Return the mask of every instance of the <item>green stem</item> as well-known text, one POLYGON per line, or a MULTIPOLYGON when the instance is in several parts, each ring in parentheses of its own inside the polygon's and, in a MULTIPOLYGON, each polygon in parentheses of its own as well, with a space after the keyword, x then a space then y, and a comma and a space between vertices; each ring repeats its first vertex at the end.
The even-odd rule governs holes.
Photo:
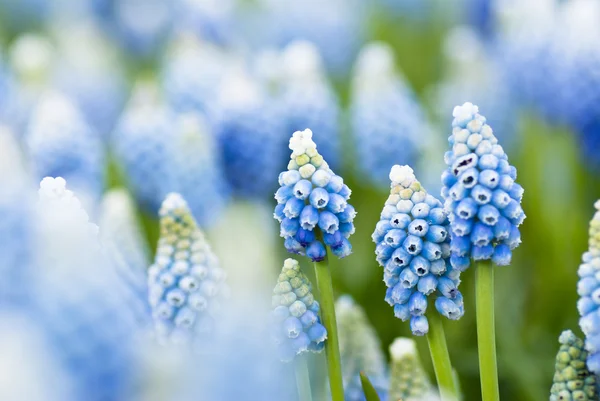
POLYGON ((442 401, 455 401, 458 399, 455 380, 451 364, 445 337, 443 325, 441 318, 438 313, 432 313, 428 316, 429 322, 429 330, 427 336, 430 352, 439 389, 442 401))
POLYGON ((332 282, 327 256, 323 261, 314 263, 317 285, 320 295, 321 316, 328 335, 325 345, 327 360, 330 388, 332 397, 332 401, 344 401, 344 395, 337 329, 332 282))
POLYGON ((491 261, 478 261, 475 266, 476 306, 477 334, 479 359, 480 373, 482 392, 482 401, 499 401, 499 389, 496 356, 495 333, 494 306, 494 268, 491 261))
POLYGON ((296 379, 296 383, 298 391, 299 397, 299 401, 312 401, 312 396, 311 389, 309 372, 305 356, 297 356, 294 361, 294 366, 296 379))

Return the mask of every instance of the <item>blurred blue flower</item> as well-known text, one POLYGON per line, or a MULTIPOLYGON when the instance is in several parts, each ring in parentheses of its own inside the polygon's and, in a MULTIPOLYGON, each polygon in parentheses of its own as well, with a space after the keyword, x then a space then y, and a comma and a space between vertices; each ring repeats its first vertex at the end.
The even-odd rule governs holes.
POLYGON ((267 9, 267 15, 262 19, 270 22, 268 37, 275 41, 275 45, 282 47, 295 40, 306 40, 315 44, 323 56, 326 65, 329 71, 335 75, 342 76, 348 73, 348 69, 357 53, 366 33, 366 21, 363 2, 359 0, 346 1, 336 0, 313 0, 301 2, 290 0, 262 0, 267 9))
POLYGON ((285 362, 290 362, 298 355, 308 351, 315 352, 321 352, 324 348, 327 332, 320 319, 319 315, 320 309, 319 304, 314 298, 310 281, 301 271, 299 263, 295 259, 287 258, 273 290, 272 304, 273 310, 272 314, 273 322, 273 338, 278 347, 280 359, 285 362))
POLYGON ((245 198, 263 198, 274 188, 273 178, 285 163, 285 143, 286 139, 281 112, 275 103, 254 80, 245 73, 234 67, 235 71, 227 74, 221 87, 212 119, 227 179, 236 195, 245 198))
POLYGON ((288 252, 308 256, 311 260, 316 262, 324 260, 326 256, 326 246, 329 246, 333 254, 339 258, 347 257, 353 251, 348 239, 355 231, 353 223, 356 213, 348 202, 351 191, 340 176, 335 175, 318 151, 310 129, 296 131, 290 140, 289 147, 292 151, 288 169, 279 175, 280 187, 275 194, 277 204, 273 216, 281 223, 280 234, 285 240, 284 244, 288 252))
POLYGON ((32 160, 35 176, 40 179, 46 176, 60 176, 68 180, 71 187, 86 204, 94 204, 100 199, 104 186, 105 150, 99 136, 90 127, 70 99, 58 93, 50 93, 41 97, 32 113, 25 137, 28 152, 32 160))
POLYGON ((435 98, 436 110, 439 110, 438 117, 445 121, 446 115, 442 112, 449 109, 455 105, 464 103, 467 99, 487 110, 494 110, 494 115, 488 119, 489 125, 495 127, 494 134, 509 148, 515 146, 518 138, 516 132, 518 119, 514 117, 518 112, 518 106, 508 85, 508 78, 502 70, 497 47, 487 43, 483 43, 474 30, 465 26, 459 26, 452 29, 446 37, 444 48, 446 69, 447 73, 442 82, 435 86, 435 98))
POLYGON ((46 177, 40 184, 36 218, 35 279, 30 283, 36 294, 34 300, 36 321, 41 324, 56 356, 73 381, 76 399, 103 400, 130 400, 136 384, 138 370, 134 348, 142 329, 135 315, 135 305, 140 301, 119 278, 114 266, 106 256, 98 238, 98 227, 90 222, 87 214, 74 194, 66 188, 65 179, 46 177))
POLYGON ((215 316, 220 306, 220 299, 227 288, 225 282, 226 276, 195 220, 185 200, 178 193, 170 193, 165 199, 159 212, 161 233, 154 263, 148 270, 149 302, 152 308, 156 332, 160 342, 187 343, 194 344, 213 332, 215 324, 215 316))
POLYGON ((392 49, 383 43, 373 43, 362 49, 355 66, 352 88, 351 127, 355 142, 359 172, 371 182, 383 187, 386 183, 385 178, 391 167, 399 161, 405 164, 415 164, 423 149, 428 144, 429 128, 424 114, 412 91, 395 70, 392 49))
POLYGON ((175 40, 163 62, 162 73, 162 85, 165 91, 168 102, 175 110, 187 112, 192 111, 211 112, 214 100, 216 99, 226 63, 226 54, 220 49, 213 45, 204 42, 194 37, 184 35, 175 40))
POLYGON ((464 312, 461 293, 458 289, 461 268, 450 264, 450 236, 447 216, 440 201, 426 192, 414 175, 411 167, 394 165, 389 175, 391 182, 391 192, 382 211, 380 219, 372 236, 376 246, 377 261, 384 269, 384 281, 388 287, 385 299, 394 309, 395 316, 403 321, 410 320, 411 329, 414 335, 425 335, 428 331, 429 327, 426 315, 429 295, 435 294, 435 306, 438 312, 449 319, 456 320, 461 318, 464 312))
POLYGON ((233 39, 235 26, 234 13, 236 4, 236 0, 176 0, 174 3, 178 30, 188 30, 195 33, 199 38, 221 44, 227 44, 233 39))
POLYGON ((585 347, 589 354, 587 361, 589 370, 597 374, 600 373, 600 318, 598 312, 598 307, 600 304, 600 282, 597 277, 600 270, 600 200, 595 203, 596 212, 590 222, 588 251, 583 254, 583 259, 578 271, 579 278, 578 287, 578 293, 580 297, 577 305, 581 318, 579 322, 581 328, 585 336, 585 347))
POLYGON ((348 294, 338 298, 335 307, 339 337, 342 371, 345 397, 346 401, 366 401, 360 379, 361 372, 367 375, 380 397, 384 397, 388 388, 388 382, 385 357, 381 349, 381 345, 376 332, 369 321, 365 312, 348 294))
POLYGON ((586 364, 588 353, 585 349, 583 340, 577 338, 572 331, 568 330, 562 332, 559 338, 560 347, 556 357, 554 378, 551 390, 550 401, 572 400, 598 400, 597 377, 589 371, 586 364))
POLYGON ((59 45, 58 51, 59 55, 54 79, 57 87, 73 100, 77 105, 93 129, 104 138, 108 137, 124 105, 128 88, 122 65, 115 50, 101 32, 92 25, 83 23, 79 25, 70 24, 58 31, 59 45))
POLYGON ((516 168, 510 165, 507 156, 484 117, 480 114, 477 106, 467 102, 461 106, 455 107, 453 113, 452 134, 449 138, 451 150, 446 153, 444 158, 448 168, 442 175, 442 195, 445 200, 444 208, 449 215, 452 236, 451 243, 452 257, 451 261, 454 268, 463 271, 470 266, 470 260, 491 260, 497 265, 507 265, 511 263, 512 252, 521 242, 520 233, 518 228, 526 216, 520 204, 524 189, 515 182, 517 174, 516 168))
POLYGON ((144 57, 150 56, 157 52, 169 37, 174 19, 174 3, 157 0, 90 0, 93 14, 108 34, 113 36, 118 43, 134 55, 144 57))
POLYGON ((285 132, 293 132, 305 129, 309 127, 317 134, 321 153, 328 162, 332 168, 340 168, 340 110, 339 101, 327 78, 318 49, 310 42, 296 41, 289 44, 283 52, 282 63, 284 67, 281 100, 285 115, 286 123, 285 132))
MULTIPOLYGON (((227 184, 222 173, 213 138, 205 121, 197 114, 176 114, 164 107, 154 104, 136 104, 135 98, 130 106, 123 115, 113 136, 114 146, 118 160, 126 175, 126 179, 134 195, 143 208, 151 213, 157 213, 162 201, 169 192, 179 192, 189 201, 194 215, 202 225, 210 225, 218 218, 228 196, 227 184)), ((140 89, 138 95, 144 97, 144 90, 140 89)))
POLYGON ((31 297, 31 288, 28 284, 32 277, 33 235, 34 228, 32 220, 33 204, 33 191, 29 191, 30 178, 26 173, 22 155, 15 137, 6 127, 0 126, 0 186, 2 194, 0 198, 0 274, 2 278, 0 282, 0 306, 4 306, 9 303, 19 304, 26 303, 31 297))

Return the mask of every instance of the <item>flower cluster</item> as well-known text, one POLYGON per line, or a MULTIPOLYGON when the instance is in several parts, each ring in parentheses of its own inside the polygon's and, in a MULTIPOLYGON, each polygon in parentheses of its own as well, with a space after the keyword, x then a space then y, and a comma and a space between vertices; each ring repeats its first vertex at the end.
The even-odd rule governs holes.
POLYGON ((422 401, 429 401, 440 400, 429 381, 426 373, 423 368, 419 359, 415 341, 411 339, 399 337, 390 345, 391 364, 390 381, 390 387, 387 400, 422 401))
POLYGON ((394 309, 394 315, 404 321, 409 319, 412 332, 416 335, 425 335, 429 330, 428 319, 424 316, 427 309, 427 296, 436 294, 435 307, 439 313, 452 320, 459 319, 463 314, 462 294, 458 290, 460 271, 450 264, 450 242, 447 216, 440 201, 428 194, 417 180, 410 167, 394 165, 389 175, 391 180, 391 193, 386 202, 372 237, 376 245, 377 262, 384 268, 384 281, 388 288, 385 299, 394 309))
POLYGON ((581 318, 579 322, 581 328, 586 338, 585 346, 589 354, 587 362, 590 370, 595 373, 600 373, 600 316, 598 308, 600 304, 600 284, 598 272, 600 272, 600 201, 597 201, 594 206, 597 210, 593 218, 590 222, 589 235, 589 244, 588 251, 583 254, 583 261, 579 268, 578 273, 580 279, 578 283, 578 293, 580 297, 577 305, 581 318))
POLYGON ((218 262, 197 225, 184 199, 179 194, 171 193, 166 198, 159 212, 161 231, 155 262, 148 270, 149 300, 152 309, 157 333, 161 341, 169 339, 176 343, 194 341, 196 337, 213 331, 214 323, 213 317, 219 306, 218 298, 226 288, 224 271, 219 267, 218 262))
POLYGON ((293 360, 295 356, 308 351, 319 352, 323 349, 327 335, 327 331, 321 323, 319 316, 319 304, 314 298, 309 280, 301 271, 299 264, 295 259, 287 258, 285 262, 273 292, 272 300, 274 327, 273 337, 278 346, 280 359, 286 362, 293 360))
POLYGON ((366 401, 363 391, 360 378, 360 372, 364 372, 369 378, 374 387, 380 396, 384 396, 388 385, 385 358, 381 350, 381 345, 376 332, 370 323, 364 310, 348 295, 339 297, 335 306, 338 330, 345 398, 348 401, 366 401))
POLYGON ((395 70, 392 48, 381 43, 372 43, 361 50, 354 71, 352 85, 351 126, 356 145, 358 165, 361 174, 370 181, 384 187, 387 184, 385 178, 389 168, 399 160, 406 164, 414 165, 426 140, 428 130, 425 116, 409 86, 395 70))
POLYGON ((526 217, 520 204, 524 189, 515 182, 517 173, 515 168, 509 164, 507 156, 494 135, 484 116, 480 115, 478 107, 468 102, 453 109, 453 131, 449 139, 452 149, 445 154, 445 161, 448 167, 442 175, 442 195, 445 200, 444 208, 449 214, 452 233, 452 264, 456 269, 464 270, 470 266, 470 257, 474 260, 491 260, 498 265, 508 265, 512 257, 512 250, 520 244, 520 233, 518 227, 526 217))
POLYGON ((288 171, 282 172, 279 176, 280 187, 274 196, 278 204, 275 209, 274 216, 281 224, 280 235, 285 238, 285 247, 289 252, 308 256, 314 261, 322 261, 326 256, 326 245, 330 247, 334 255, 340 258, 347 256, 351 253, 351 245, 347 238, 354 233, 353 221, 356 213, 353 207, 347 202, 352 192, 340 176, 335 175, 318 151, 315 143, 312 139, 312 131, 308 129, 302 131, 296 131, 290 140, 289 148, 292 150, 291 159, 288 165, 288 171))
POLYGON ((588 370, 586 363, 588 354, 584 347, 584 341, 576 337, 572 331, 568 330, 562 333, 559 338, 560 347, 556 357, 555 372, 551 390, 550 401, 576 400, 585 401, 598 400, 597 377, 588 370))
POLYGON ((195 218, 203 225, 208 225, 214 222, 228 199, 228 189, 217 153, 217 147, 209 126, 201 115, 189 113, 176 113, 157 102, 135 99, 150 97, 148 93, 156 90, 153 85, 143 84, 135 88, 134 96, 128 108, 123 114, 118 124, 113 138, 116 154, 134 194, 141 207, 155 214, 169 192, 178 192, 189 201, 195 218))

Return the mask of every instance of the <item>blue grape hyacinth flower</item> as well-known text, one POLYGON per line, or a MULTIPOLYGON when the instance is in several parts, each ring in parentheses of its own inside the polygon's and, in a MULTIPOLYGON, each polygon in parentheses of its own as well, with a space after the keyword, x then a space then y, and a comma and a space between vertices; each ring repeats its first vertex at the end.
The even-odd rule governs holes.
POLYGON ((281 100, 286 122, 286 132, 294 132, 309 127, 318 135, 320 152, 332 168, 338 168, 340 161, 340 128, 339 124, 340 110, 339 101, 331 85, 328 81, 319 51, 314 44, 304 41, 296 41, 289 44, 283 52, 284 76, 282 86, 281 100))
POLYGON ((387 183, 385 179, 391 165, 400 161, 404 164, 414 165, 421 154, 422 146, 427 140, 428 129, 425 116, 412 91, 395 70, 395 62, 392 50, 389 46, 381 43, 373 43, 362 49, 355 66, 352 86, 351 123, 360 174, 371 182, 384 187, 387 183))
MULTIPOLYGON (((229 191, 216 150, 216 145, 208 124, 200 115, 189 113, 176 113, 169 109, 158 104, 135 104, 135 99, 131 107, 123 114, 113 137, 115 152, 135 198, 146 211, 154 214, 159 210, 161 203, 169 192, 178 192, 188 200, 195 218, 203 225, 209 225, 215 221, 224 207, 229 195, 229 191)), ((139 87, 137 95, 142 96, 144 92, 139 87)))
POLYGON ((183 197, 175 192, 166 197, 159 212, 161 233, 154 263, 148 270, 149 302, 152 308, 156 331, 160 342, 193 343, 214 331, 215 321, 214 317, 219 308, 220 300, 227 289, 225 281, 226 275, 212 251, 183 197))
POLYGON ((581 328, 585 336, 585 345, 589 355, 587 362, 590 370, 596 374, 600 374, 600 316, 598 308, 600 304, 600 284, 598 271, 600 273, 600 200, 595 203, 596 212, 590 222, 588 251, 583 254, 583 260, 578 271, 579 278, 578 287, 578 293, 580 297, 577 305, 581 318, 579 322, 581 328))
POLYGON ((226 178, 236 195, 246 198, 263 198, 274 188, 273 178, 279 170, 285 159, 284 147, 285 139, 282 116, 279 108, 257 81, 241 68, 236 67, 224 79, 211 117, 218 142, 226 178))
POLYGON ((39 101, 32 114, 25 138, 26 147, 32 160, 36 177, 40 179, 46 176, 59 176, 64 177, 83 200, 97 202, 101 196, 104 186, 104 176, 105 154, 101 139, 90 127, 75 105, 66 97, 57 93, 44 95, 39 101))
POLYGON ((279 175, 280 187, 274 195, 278 204, 275 209, 274 216, 280 223, 280 234, 285 240, 284 244, 288 252, 307 256, 314 262, 323 261, 326 256, 326 246, 329 246, 333 254, 340 258, 348 256, 353 251, 348 239, 355 231, 353 223, 356 213, 354 207, 348 203, 351 191, 340 176, 335 174, 317 150, 317 146, 312 139, 312 131, 308 129, 302 131, 296 131, 290 140, 289 147, 292 151, 288 169, 279 175))
POLYGON ((381 343, 374 328, 369 321, 367 315, 361 306, 356 303, 348 294, 338 298, 335 305, 337 320, 344 387, 344 393, 346 401, 366 401, 360 378, 361 372, 367 375, 380 397, 384 397, 388 388, 388 381, 385 357, 381 349, 381 343))
POLYGON ((449 216, 452 235, 451 244, 452 257, 451 262, 455 269, 462 271, 469 267, 471 257, 474 261, 491 259, 496 265, 507 265, 511 263, 512 252, 521 242, 519 226, 526 217, 521 205, 523 188, 515 182, 517 175, 516 168, 510 165, 507 156, 484 117, 480 114, 477 106, 468 102, 454 108, 453 133, 448 139, 452 149, 445 154, 445 162, 448 167, 442 174, 442 195, 445 200, 444 207, 449 216))
POLYGON ((320 319, 319 314, 320 310, 319 304, 314 298, 310 281, 301 271, 299 263, 295 259, 287 258, 273 290, 272 304, 273 310, 272 315, 274 323, 273 337, 278 347, 280 360, 287 362, 292 361, 296 356, 308 351, 315 352, 321 352, 324 348, 327 332, 320 319))
POLYGON ((586 362, 588 354, 584 346, 584 341, 578 338, 570 329, 562 332, 559 338, 560 347, 555 359, 555 371, 551 390, 550 401, 575 400, 587 401, 598 400, 597 377, 589 371, 586 362))
POLYGON ((384 281, 388 289, 385 299, 394 309, 395 316, 404 321, 410 320, 410 327, 414 335, 425 335, 429 330, 429 324, 425 314, 427 310, 429 295, 435 295, 435 307, 439 313, 449 319, 458 320, 464 313, 462 295, 458 289, 460 271, 450 264, 450 239, 447 215, 441 202, 427 193, 408 166, 394 165, 389 175, 391 182, 391 192, 382 211, 380 219, 372 236, 376 246, 377 261, 384 269, 384 281))

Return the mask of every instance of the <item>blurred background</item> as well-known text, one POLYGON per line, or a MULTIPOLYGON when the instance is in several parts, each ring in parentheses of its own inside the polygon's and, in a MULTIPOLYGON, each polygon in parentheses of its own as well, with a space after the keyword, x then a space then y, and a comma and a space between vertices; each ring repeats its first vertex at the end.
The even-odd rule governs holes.
MULTIPOLYGON (((577 268, 587 244, 587 229, 600 188, 600 3, 592 0, 203 0, 0 0, 0 275, 0 325, 6 326, 0 348, 7 351, 25 337, 30 358, 21 357, 25 384, 31 362, 39 372, 54 371, 52 366, 37 366, 35 355, 61 348, 61 342, 45 347, 39 339, 52 326, 52 339, 70 340, 55 319, 71 317, 65 310, 43 310, 28 321, 20 312, 36 299, 54 299, 50 287, 69 291, 79 284, 47 278, 38 283, 39 270, 26 268, 41 250, 31 239, 31 212, 39 182, 44 176, 63 176, 107 241, 141 271, 151 263, 159 233, 157 211, 167 192, 182 193, 228 274, 233 296, 267 303, 286 254, 272 213, 278 173, 286 168, 289 156, 288 139, 295 130, 311 128, 321 153, 353 191, 351 201, 358 213, 351 257, 331 261, 336 295, 349 294, 364 308, 385 349, 399 335, 411 335, 408 325, 396 319, 384 300, 385 288, 370 237, 388 192, 388 173, 392 164, 410 164, 430 193, 438 196, 453 107, 468 100, 479 106, 518 171, 518 180, 525 190, 523 240, 510 266, 496 269, 496 314, 501 398, 517 401, 546 400, 551 385, 558 334, 567 327, 579 333, 576 303, 577 268)), ((461 285, 467 311, 461 321, 445 323, 451 354, 467 400, 480 400, 472 272, 466 271, 461 285)), ((432 375, 425 339, 417 339, 423 363, 432 375)), ((41 383, 38 390, 29 388, 29 400, 49 399, 41 383)), ((52 270, 55 259, 46 259, 45 274, 52 270)), ((11 382, 16 394, 28 388, 11 382)), ((13 370, 15 365, 7 362, 0 372, 13 370)))

